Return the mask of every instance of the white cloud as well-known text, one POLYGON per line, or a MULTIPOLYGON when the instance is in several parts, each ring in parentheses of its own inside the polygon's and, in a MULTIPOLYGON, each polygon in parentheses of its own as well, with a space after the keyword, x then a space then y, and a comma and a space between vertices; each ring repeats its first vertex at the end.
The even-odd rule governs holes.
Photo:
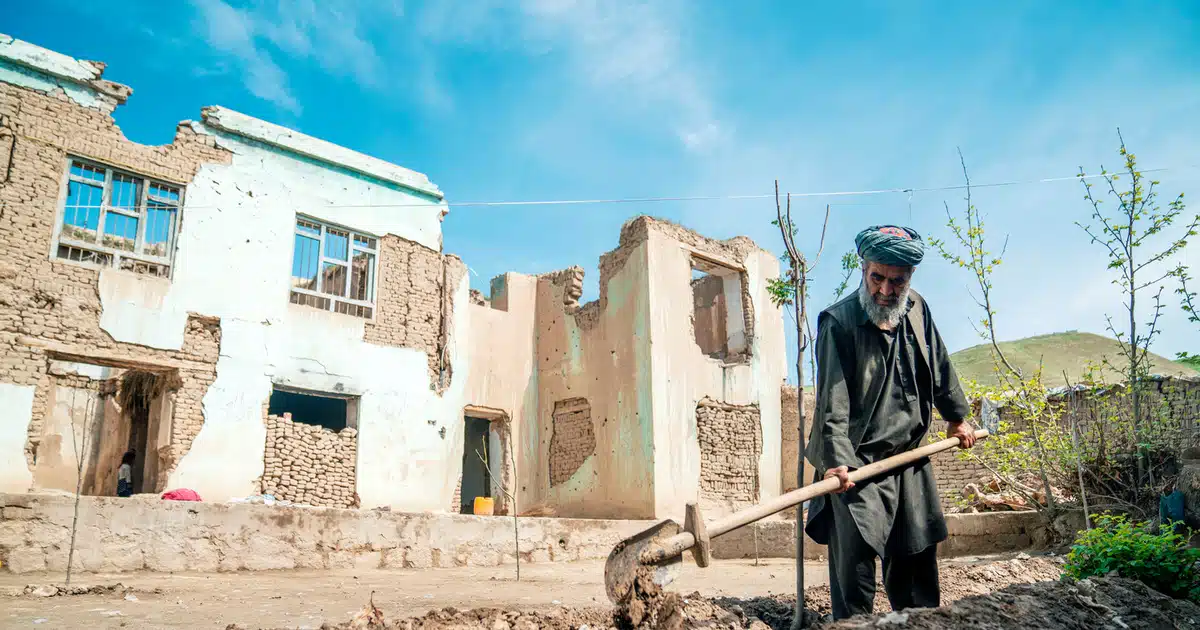
POLYGON ((275 63, 267 52, 260 49, 255 40, 259 26, 256 17, 250 13, 232 7, 221 0, 193 0, 193 4, 199 12, 206 41, 216 50, 234 58, 243 66, 246 87, 253 94, 295 114, 299 114, 302 109, 288 87, 286 75, 275 63))
POLYGON ((318 4, 311 0, 261 0, 244 9, 235 8, 221 0, 191 0, 201 16, 202 35, 214 49, 237 60, 242 67, 246 86, 253 94, 297 115, 301 109, 289 86, 287 75, 273 59, 277 57, 311 61, 330 74, 353 77, 362 87, 379 89, 384 86, 383 63, 373 44, 364 36, 362 18, 393 19, 398 9, 384 2, 369 3, 370 11, 380 11, 376 16, 368 12, 359 15, 364 6, 348 5, 347 11, 332 4, 318 4))

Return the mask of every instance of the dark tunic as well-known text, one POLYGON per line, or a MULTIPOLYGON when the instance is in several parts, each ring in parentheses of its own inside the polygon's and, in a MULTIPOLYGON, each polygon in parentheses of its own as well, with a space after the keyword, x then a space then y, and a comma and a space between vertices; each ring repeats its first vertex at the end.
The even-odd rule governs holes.
MULTIPOLYGON (((813 426, 806 454, 820 480, 826 470, 844 465, 854 469, 919 446, 927 434, 935 406, 946 421, 965 420, 971 410, 925 301, 915 292, 910 292, 908 314, 893 332, 882 331, 870 321, 855 292, 825 310, 818 316, 816 400, 813 426)), ((812 500, 805 531, 818 543, 829 544, 831 516, 828 501, 843 501, 865 542, 880 556, 913 555, 946 539, 947 531, 929 457, 898 470, 858 484, 851 491, 812 500)))

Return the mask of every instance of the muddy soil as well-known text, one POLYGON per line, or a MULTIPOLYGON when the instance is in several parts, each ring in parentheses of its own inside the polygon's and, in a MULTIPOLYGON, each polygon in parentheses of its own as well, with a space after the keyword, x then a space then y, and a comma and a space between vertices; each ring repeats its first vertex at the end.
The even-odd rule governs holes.
POLYGON ((1200 627, 1200 607, 1188 601, 1173 599, 1149 589, 1142 583, 1122 578, 1098 578, 1076 582, 1045 582, 1015 585, 994 593, 966 598, 938 609, 914 610, 880 616, 852 618, 825 626, 823 630, 859 630, 884 625, 913 630, 948 630, 958 628, 985 630, 1014 630, 1028 628, 1043 630, 1090 630, 1107 629, 1138 630, 1180 630, 1200 627))
MULTIPOLYGON (((717 628, 762 630, 791 628, 795 597, 706 598, 694 593, 684 596, 659 589, 647 580, 639 579, 636 585, 638 596, 621 608, 564 608, 549 612, 522 612, 489 608, 466 610, 447 608, 418 617, 401 618, 379 626, 380 611, 365 608, 353 621, 339 625, 328 624, 327 628, 401 628, 407 630, 479 629, 484 630, 524 630, 538 628, 557 630, 641 629, 660 628, 675 630, 698 628, 717 628)), ((978 565, 943 566, 940 573, 944 604, 1011 586, 1059 579, 1062 559, 1021 556, 1015 559, 978 565)), ((806 623, 812 628, 828 624, 831 610, 828 585, 806 589, 806 623)), ((891 610, 880 584, 876 598, 876 612, 885 613, 891 610)), ((975 627, 1023 628, 1027 625, 975 627)), ((947 628, 959 626, 913 626, 947 628)))

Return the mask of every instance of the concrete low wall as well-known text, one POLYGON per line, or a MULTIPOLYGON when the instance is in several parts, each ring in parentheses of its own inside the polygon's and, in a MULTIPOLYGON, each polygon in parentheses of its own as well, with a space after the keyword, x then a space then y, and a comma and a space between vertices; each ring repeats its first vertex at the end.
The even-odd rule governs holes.
MULTIPOLYGON (((343 509, 162 501, 153 497, 128 498, 85 497, 81 500, 74 566, 88 572, 158 571, 167 572, 206 572, 308 568, 416 568, 501 565, 514 561, 513 522, 507 517, 400 513, 343 509)), ((23 573, 66 570, 73 506, 72 496, 47 494, 0 494, 0 571, 23 573)), ((522 562, 564 561, 605 558, 617 542, 650 526, 652 521, 521 518, 519 527, 522 562)), ((964 555, 1029 548, 1036 539, 1032 533, 1036 518, 1023 514, 949 515, 951 540, 943 546, 943 555, 964 555)), ((794 557, 794 521, 774 520, 759 524, 759 557, 794 557)), ((715 558, 747 558, 755 557, 753 527, 744 528, 712 541, 715 558)), ((822 558, 824 550, 809 541, 805 557, 822 558)))
MULTIPOLYGON (((943 557, 955 557, 1031 549, 1045 541, 1045 527, 1036 512, 1004 512, 976 514, 946 514, 949 539, 939 546, 939 555, 943 557)), ((757 529, 758 558, 795 558, 795 520, 772 520, 759 522, 757 529)), ((720 559, 755 558, 755 527, 751 525, 727 534, 713 542, 713 556, 720 559)), ((825 559, 825 547, 805 536, 805 559, 825 559)))
MULTIPOLYGON (((163 501, 156 498, 85 497, 81 500, 75 558, 76 569, 91 572, 116 572, 142 570, 173 572, 191 571, 204 572, 306 568, 413 568, 498 565, 513 562, 514 534, 511 518, 437 514, 412 514, 365 510, 163 501)), ((0 570, 16 573, 65 570, 74 498, 68 496, 0 494, 3 518, 0 522, 0 570)), ((648 527, 650 522, 541 518, 520 519, 521 561, 538 562, 604 558, 618 541, 648 527)))

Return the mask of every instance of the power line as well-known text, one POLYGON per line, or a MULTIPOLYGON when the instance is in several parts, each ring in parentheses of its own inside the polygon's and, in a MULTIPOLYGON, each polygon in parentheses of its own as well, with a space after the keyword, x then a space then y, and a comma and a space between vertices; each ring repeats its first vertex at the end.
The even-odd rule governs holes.
MULTIPOLYGON (((448 206, 455 208, 474 207, 550 206, 660 203, 667 202, 727 201, 775 199, 775 193, 765 194, 614 198, 539 200, 443 202, 448 206)), ((792 192, 780 193, 781 197, 788 195, 794 198, 873 196, 892 194, 904 194, 910 197, 915 193, 944 192, 968 189, 995 188, 1042 184, 1100 178, 1115 174, 1101 174, 1065 176, 1032 179, 929 187, 885 188, 848 191, 792 192)), ((314 209, 360 209, 423 208, 440 207, 440 203, 421 203, 369 204, 334 204, 313 206, 314 209)), ((1194 165, 1179 167, 1168 167, 1140 170, 1141 174, 1200 168, 1194 165)), ((186 209, 216 209, 224 206, 185 204, 186 209)), ((7 204, 7 207, 36 206, 40 204, 7 204)), ((834 203, 833 205, 879 205, 873 204, 834 203)))

